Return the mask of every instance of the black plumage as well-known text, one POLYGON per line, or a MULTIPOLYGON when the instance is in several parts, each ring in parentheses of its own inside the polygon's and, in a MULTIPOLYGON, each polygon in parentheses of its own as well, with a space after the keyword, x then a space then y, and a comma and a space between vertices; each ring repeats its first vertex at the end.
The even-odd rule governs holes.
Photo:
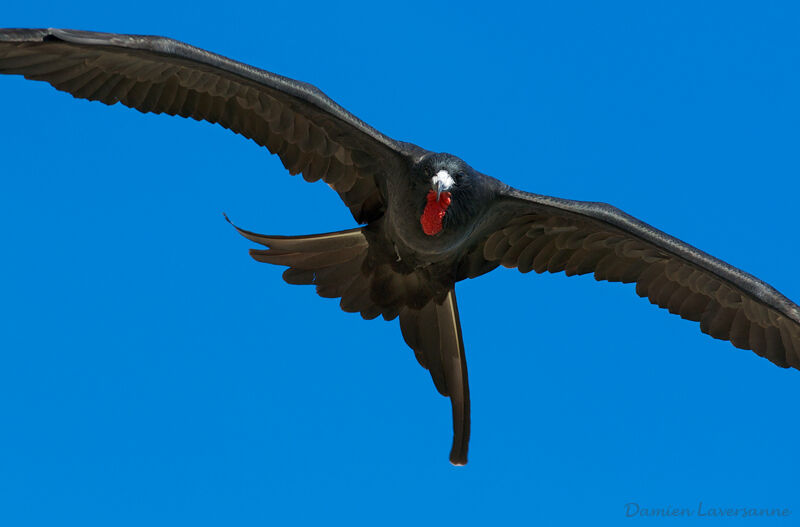
POLYGON ((683 318, 700 323, 701 331, 743 349, 750 349, 781 367, 800 368, 800 308, 767 284, 608 205, 567 200, 521 192, 476 171, 459 158, 388 138, 347 112, 314 87, 165 38, 49 29, 0 29, 0 72, 45 81, 78 97, 113 104, 118 102, 143 112, 165 113, 219 124, 258 143, 278 155, 289 172, 310 181, 323 180, 336 191, 361 227, 340 232, 306 236, 269 236, 238 229, 241 234, 265 248, 250 250, 256 260, 288 267, 283 277, 290 284, 315 285, 319 296, 340 299, 342 310, 359 313, 365 318, 398 319, 403 336, 421 365, 429 370, 437 390, 452 399, 454 439, 450 460, 458 465, 466 462, 470 420, 467 369, 455 295, 455 282, 482 275, 501 265, 539 273, 593 274, 598 281, 635 282, 637 294, 683 318))

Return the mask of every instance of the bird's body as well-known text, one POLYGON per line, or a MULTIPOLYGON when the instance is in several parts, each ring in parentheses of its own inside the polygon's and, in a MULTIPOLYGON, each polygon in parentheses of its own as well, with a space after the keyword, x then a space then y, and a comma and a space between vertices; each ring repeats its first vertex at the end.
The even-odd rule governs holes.
POLYGON ((465 464, 469 437, 469 398, 466 363, 455 294, 456 282, 485 274, 500 265, 538 272, 593 273, 598 280, 636 283, 638 294, 684 318, 698 322, 702 331, 753 351, 780 366, 800 368, 800 308, 765 283, 610 206, 599 203, 573 201, 522 192, 476 170, 457 157, 388 138, 348 113, 312 86, 248 66, 169 39, 63 30, 0 29, 0 73, 19 74, 49 83, 73 95, 110 104, 118 102, 145 112, 166 113, 217 123, 251 139, 278 155, 287 169, 309 181, 323 180, 336 191, 361 227, 345 231, 307 236, 270 236, 238 229, 244 236, 266 248, 250 251, 256 260, 289 267, 283 276, 288 283, 315 285, 320 296, 339 298, 342 309, 370 318, 399 319, 403 336, 442 394, 451 397, 455 435, 450 461, 465 464))

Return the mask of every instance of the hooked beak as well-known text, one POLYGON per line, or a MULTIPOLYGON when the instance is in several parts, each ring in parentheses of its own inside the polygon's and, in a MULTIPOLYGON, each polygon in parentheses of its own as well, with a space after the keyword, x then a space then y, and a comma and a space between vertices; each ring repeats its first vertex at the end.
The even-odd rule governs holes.
POLYGON ((433 188, 436 192, 436 197, 437 203, 440 199, 440 196, 443 191, 445 191, 445 183, 440 179, 438 179, 433 182, 433 188))
POLYGON ((431 180, 431 187, 436 193, 437 202, 438 202, 442 193, 450 190, 454 185, 454 180, 447 170, 440 170, 431 180))

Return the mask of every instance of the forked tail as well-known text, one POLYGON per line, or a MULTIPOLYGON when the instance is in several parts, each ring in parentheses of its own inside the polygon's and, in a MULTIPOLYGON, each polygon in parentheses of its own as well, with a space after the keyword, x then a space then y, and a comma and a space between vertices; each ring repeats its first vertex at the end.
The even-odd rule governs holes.
POLYGON ((340 307, 347 312, 360 312, 364 318, 372 319, 382 314, 383 310, 371 299, 370 282, 369 277, 365 275, 363 268, 368 251, 368 243, 361 228, 313 235, 295 236, 263 235, 244 230, 232 224, 241 235, 254 242, 263 245, 267 249, 251 249, 250 254, 256 261, 289 267, 282 276, 287 283, 299 285, 315 285, 318 295, 327 298, 341 298, 340 307))
POLYGON ((454 436, 449 460, 455 465, 466 465, 470 430, 470 403, 466 360, 460 322, 456 300, 455 289, 451 289, 441 305, 432 299, 427 305, 420 310, 405 308, 400 312, 400 325, 405 340, 414 351, 419 363, 428 370, 438 391, 451 399, 454 436))
POLYGON ((450 458, 452 464, 461 465, 466 464, 470 429, 470 406, 466 362, 454 287, 439 294, 439 288, 425 280, 425 275, 412 270, 403 274, 394 267, 396 255, 369 255, 370 245, 363 228, 314 235, 298 236, 261 235, 233 226, 250 241, 263 245, 267 249, 251 249, 250 254, 257 261, 290 267, 282 275, 289 284, 316 285, 318 295, 329 298, 340 297, 342 310, 359 313, 368 320, 382 314, 388 321, 399 315, 401 329, 406 342, 413 349, 420 364, 428 369, 439 392, 451 399, 454 434, 450 458))

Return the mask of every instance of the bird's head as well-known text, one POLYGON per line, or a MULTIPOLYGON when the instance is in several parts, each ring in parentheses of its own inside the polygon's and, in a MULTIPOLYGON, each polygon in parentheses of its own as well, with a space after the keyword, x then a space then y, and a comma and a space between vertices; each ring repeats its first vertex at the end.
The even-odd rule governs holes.
POLYGON ((424 157, 417 165, 415 186, 421 197, 419 205, 421 209, 420 223, 425 234, 432 236, 439 234, 443 229, 456 223, 468 207, 470 190, 475 171, 462 160, 452 155, 443 153, 435 153, 424 157))

